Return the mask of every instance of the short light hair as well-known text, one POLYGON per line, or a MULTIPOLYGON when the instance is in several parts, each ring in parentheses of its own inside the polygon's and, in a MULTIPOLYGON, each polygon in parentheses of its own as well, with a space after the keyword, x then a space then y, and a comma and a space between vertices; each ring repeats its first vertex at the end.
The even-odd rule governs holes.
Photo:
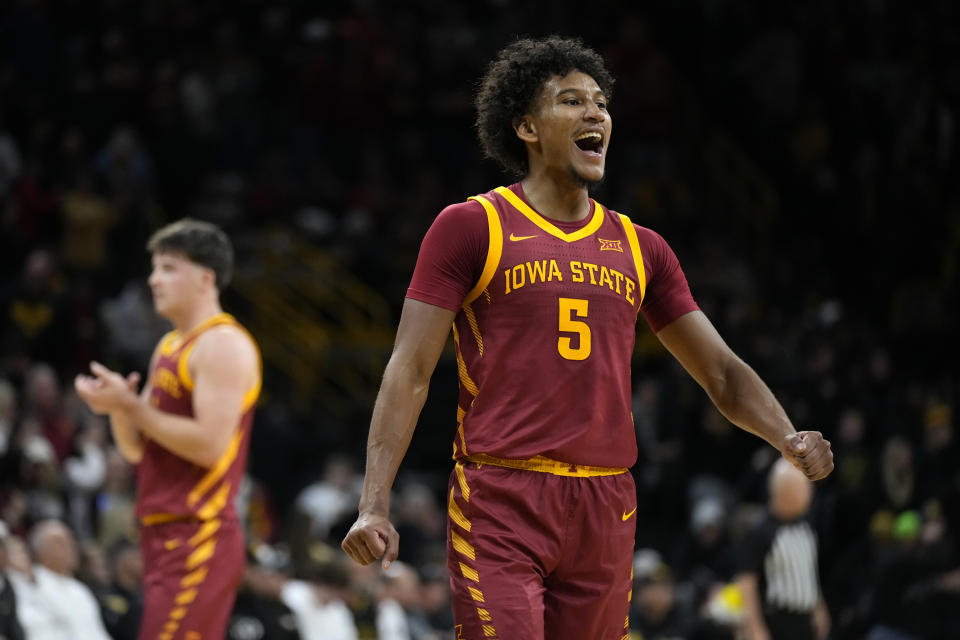
POLYGON ((220 291, 227 287, 232 279, 234 263, 234 249, 229 239, 222 229, 211 223, 185 217, 158 230, 149 238, 146 249, 152 254, 169 252, 182 254, 192 262, 211 269, 215 275, 215 284, 220 291))

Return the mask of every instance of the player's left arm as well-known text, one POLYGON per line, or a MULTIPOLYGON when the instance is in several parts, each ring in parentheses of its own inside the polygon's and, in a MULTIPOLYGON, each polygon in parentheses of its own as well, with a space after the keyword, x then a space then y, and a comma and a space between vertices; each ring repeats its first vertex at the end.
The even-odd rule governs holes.
POLYGON ((247 395, 260 381, 259 353, 245 332, 235 327, 221 326, 209 330, 199 337, 189 358, 188 369, 193 381, 193 419, 161 411, 141 399, 131 404, 129 412, 142 433, 176 455, 204 467, 212 467, 226 450, 244 411, 247 395))
POLYGON ((771 391, 754 370, 731 350, 705 315, 699 309, 685 314, 669 323, 656 334, 658 338, 707 393, 720 412, 729 420, 741 428, 766 440, 811 480, 817 480, 827 476, 834 469, 833 454, 828 442, 819 431, 796 431, 786 413, 771 391))

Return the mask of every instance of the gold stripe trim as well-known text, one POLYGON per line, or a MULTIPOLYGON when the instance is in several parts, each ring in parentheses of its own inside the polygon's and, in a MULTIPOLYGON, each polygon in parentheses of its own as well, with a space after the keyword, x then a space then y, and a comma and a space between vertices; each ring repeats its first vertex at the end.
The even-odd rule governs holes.
POLYGON ((464 470, 462 462, 457 462, 455 466, 455 471, 462 495, 465 501, 469 502, 470 490, 467 484, 464 470))
POLYGON ((454 322, 453 330, 458 371, 460 381, 470 394, 476 397, 478 394, 478 388, 476 384, 470 377, 464 360, 461 351, 460 346, 459 333, 454 322))
POLYGON ((457 412, 457 420, 458 428, 457 432, 461 440, 463 453, 464 455, 468 455, 468 452, 465 439, 465 435, 463 423, 463 420, 467 412, 461 408, 458 403, 457 412))
POLYGON ((451 530, 451 537, 452 545, 456 551, 472 560, 476 559, 475 548, 458 534, 455 531, 451 530))
POLYGON ((177 369, 180 380, 184 388, 192 392, 194 387, 194 383, 192 377, 189 372, 189 357, 196 343, 192 342, 183 349, 179 356, 177 369))
POLYGON ((638 276, 638 286, 640 293, 640 298, 638 302, 638 307, 642 302, 645 294, 646 282, 644 263, 635 227, 630 219, 625 214, 619 214, 620 220, 624 228, 630 246, 638 276))
POLYGON ((149 514, 140 518, 141 523, 145 526, 151 526, 179 521, 184 521, 192 519, 192 515, 186 514, 160 513, 153 514, 149 514))
POLYGON ((169 617, 175 620, 181 620, 185 617, 187 610, 185 607, 177 607, 170 612, 169 617))
POLYGON ((186 605, 192 603, 195 599, 198 593, 197 589, 192 588, 176 595, 175 600, 176 604, 181 605, 186 605))
POLYGON ((594 208, 591 220, 583 227, 571 233, 564 232, 534 210, 510 189, 501 186, 494 190, 503 197, 516 209, 542 230, 568 243, 576 241, 591 235, 601 227, 604 218, 602 206, 597 202, 593 200, 594 208))
POLYGON ((491 621, 492 619, 490 612, 484 608, 481 608, 477 608, 478 615, 482 621, 491 621))
POLYGON ((479 582, 479 576, 478 571, 461 562, 460 561, 459 566, 464 577, 474 582, 479 582))
POLYGON ((480 277, 476 285, 466 296, 462 304, 466 306, 475 300, 486 288, 493 278, 502 255, 503 237, 502 228, 499 216, 493 204, 485 197, 480 195, 469 198, 480 203, 486 211, 489 236, 486 260, 480 277))
POLYGON ((221 522, 220 520, 215 518, 204 523, 198 531, 188 541, 190 546, 195 547, 215 533, 219 529, 221 522))
POLYGON ((173 353, 174 349, 173 344, 174 339, 177 335, 177 331, 170 331, 161 338, 159 351, 161 355, 168 356, 173 353))
POLYGON ((207 329, 214 325, 227 323, 238 324, 233 316, 225 312, 221 312, 211 316, 192 329, 183 334, 175 330, 169 333, 171 343, 170 348, 171 353, 188 341, 192 339, 207 329))
POLYGON ((226 506, 231 486, 230 482, 224 482, 214 496, 207 501, 197 512, 198 518, 202 520, 209 520, 213 518, 226 506))
POLYGON ((489 638, 494 638, 496 635, 496 631, 492 625, 481 625, 485 636, 489 638))
POLYGON ((245 432, 243 428, 236 428, 227 448, 218 460, 191 490, 187 498, 187 506, 194 507, 199 501, 227 472, 238 455, 245 432))
POLYGON ((628 468, 613 468, 584 465, 578 465, 554 460, 541 456, 537 456, 524 460, 520 460, 500 458, 483 454, 474 454, 466 457, 467 460, 476 464, 488 464, 502 467, 547 473, 560 476, 577 477, 591 477, 617 475, 628 472, 628 468))
POLYGON ((454 489, 451 488, 448 506, 448 513, 451 519, 458 525, 467 532, 471 532, 471 523, 463 514, 454 498, 454 489))
POLYGON ((479 354, 482 358, 484 349, 483 341, 476 316, 471 305, 464 305, 463 308, 464 312, 477 346, 479 354))
POLYGON ((484 597, 481 591, 474 587, 467 587, 473 599, 478 602, 485 602, 484 597))
POLYGON ((180 586, 183 588, 187 588, 198 585, 204 581, 207 575, 208 567, 202 566, 186 576, 181 581, 180 586))
POLYGON ((216 546, 216 539, 210 539, 197 548, 190 554, 186 560, 185 565, 188 570, 192 570, 203 564, 213 556, 216 546))
POLYGON ((167 621, 164 626, 164 630, 168 633, 174 633, 179 627, 179 623, 175 621, 167 621))

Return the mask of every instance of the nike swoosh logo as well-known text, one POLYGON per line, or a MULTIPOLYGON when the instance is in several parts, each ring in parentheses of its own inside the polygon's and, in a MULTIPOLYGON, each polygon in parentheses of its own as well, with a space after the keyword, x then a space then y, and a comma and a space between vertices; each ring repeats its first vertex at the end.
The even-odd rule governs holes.
POLYGON ((637 508, 636 506, 635 508, 628 513, 624 512, 622 516, 622 521, 626 521, 636 512, 637 508))
POLYGON ((537 237, 537 235, 521 236, 517 236, 512 233, 511 233, 509 237, 510 241, 520 241, 532 238, 537 237))

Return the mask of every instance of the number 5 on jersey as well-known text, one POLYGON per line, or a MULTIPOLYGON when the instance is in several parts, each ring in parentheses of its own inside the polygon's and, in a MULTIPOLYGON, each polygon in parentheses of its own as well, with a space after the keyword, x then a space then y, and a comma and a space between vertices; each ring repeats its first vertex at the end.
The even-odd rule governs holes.
POLYGON ((591 354, 591 334, 590 327, 584 322, 573 318, 586 318, 588 314, 588 300, 562 297, 558 299, 559 305, 559 332, 573 333, 577 335, 577 346, 573 348, 573 338, 561 335, 558 340, 558 352, 565 359, 577 361, 586 359, 591 354))

